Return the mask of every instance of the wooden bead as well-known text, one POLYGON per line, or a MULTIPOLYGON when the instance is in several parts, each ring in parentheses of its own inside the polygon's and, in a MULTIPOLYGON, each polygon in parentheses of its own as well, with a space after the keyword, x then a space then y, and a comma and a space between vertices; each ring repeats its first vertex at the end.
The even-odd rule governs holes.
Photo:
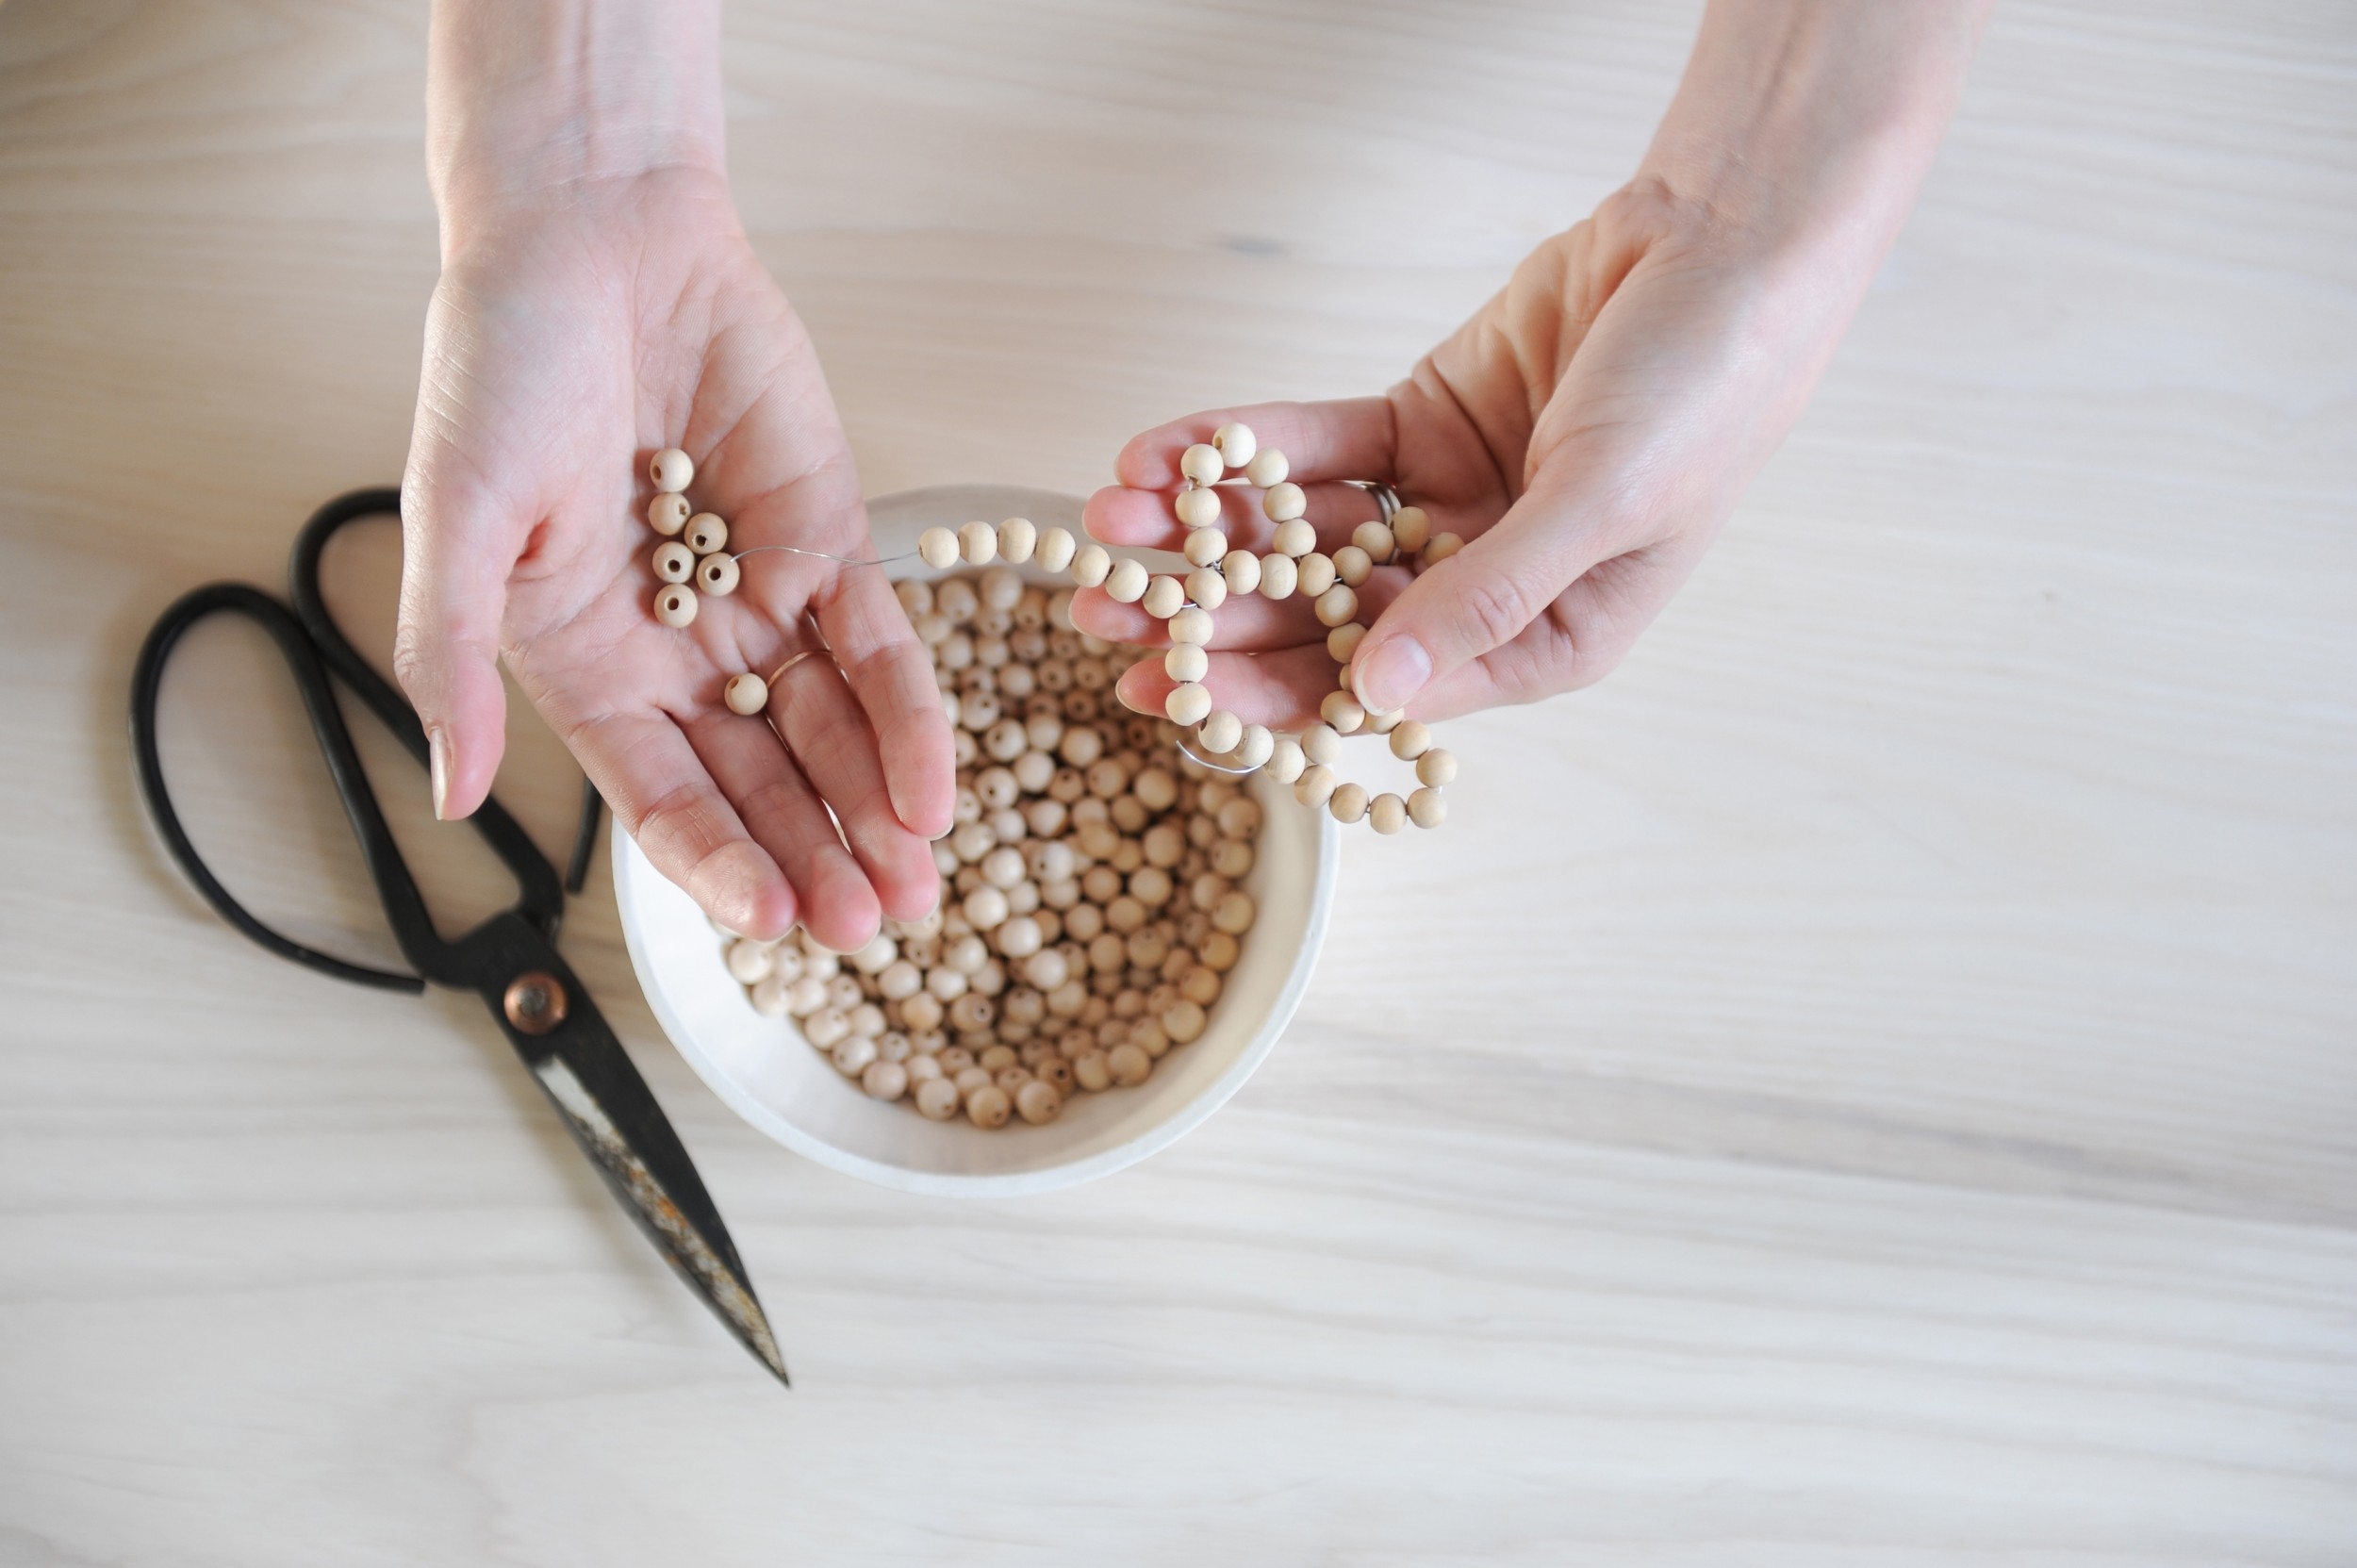
POLYGON ((1016 564, 1028 562, 1032 556, 1038 540, 1038 530, 1030 520, 1019 517, 1003 520, 997 527, 997 554, 1006 561, 1016 564))
POLYGON ((1246 478, 1252 486, 1264 489, 1270 488, 1286 480, 1290 470, 1287 457, 1280 450, 1266 448, 1258 452, 1245 467, 1246 478))
POLYGON ((652 569, 660 581, 674 584, 687 582, 695 571, 696 556, 686 545, 677 540, 668 540, 656 547, 651 557, 652 569))
POLYGON ((1358 525, 1352 533, 1351 545, 1365 553, 1373 563, 1381 564, 1389 562, 1395 553, 1396 545, 1393 529, 1381 520, 1371 520, 1358 525))
POLYGON ((1258 768, 1265 765, 1274 754, 1275 737, 1265 726, 1252 724, 1244 727, 1241 738, 1233 750, 1237 766, 1249 768, 1258 768))
POLYGON ((1224 602, 1229 591, 1225 578, 1215 566, 1204 566, 1188 574, 1184 582, 1184 596, 1208 611, 1216 611, 1224 602))
POLYGON ((879 1060, 870 1063, 861 1074, 861 1087, 870 1098, 887 1101, 897 1100, 906 1092, 909 1082, 908 1070, 898 1062, 879 1060))
POLYGON ((687 546, 699 555, 710 554, 724 548, 730 536, 726 522, 716 514, 704 511, 690 518, 682 536, 687 546))
POLYGON ((1052 573, 1063 572, 1071 564, 1079 543, 1070 531, 1060 526, 1051 526, 1039 534, 1032 558, 1041 569, 1052 573))
POLYGON ((1113 569, 1113 558, 1102 546, 1091 542, 1079 547, 1069 566, 1073 582, 1083 587, 1093 587, 1103 584, 1113 569))
POLYGON ((1315 600, 1315 613, 1320 622, 1330 629, 1352 622, 1358 612, 1359 602, 1356 591, 1347 585, 1336 582, 1315 600))
POLYGON ((1260 562, 1259 592, 1270 601, 1281 601, 1292 596, 1297 586, 1298 569, 1294 559, 1279 553, 1263 555, 1260 562))
POLYGON ((1197 443, 1188 447, 1182 454, 1179 466, 1182 475, 1199 485, 1208 486, 1218 480, 1225 471, 1226 463, 1218 450, 1210 444, 1197 443))
POLYGON ((1389 745, 1393 756, 1404 761, 1413 761, 1425 754, 1432 745, 1430 727, 1420 721, 1409 719, 1401 722, 1391 732, 1389 745))
POLYGON ((767 684, 759 675, 748 672, 733 676, 724 686, 724 702, 733 713, 749 717, 760 714, 766 708, 768 693, 767 684))
POLYGON ((1289 481, 1283 481, 1268 487, 1262 498, 1263 512, 1270 520, 1278 523, 1302 519, 1306 511, 1306 495, 1301 487, 1289 481))
POLYGON ((1172 723, 1190 728, 1201 723, 1211 713, 1211 700, 1207 688, 1198 683, 1189 683, 1178 686, 1165 698, 1164 712, 1172 723))
POLYGON ((1454 532, 1445 532, 1431 537, 1422 553, 1426 566, 1435 565, 1450 557, 1463 548, 1464 540, 1454 532))
POLYGON ((1013 1112, 1013 1101, 1006 1092, 994 1083, 986 1083, 968 1093, 965 1098, 965 1108, 968 1117, 976 1126, 988 1130, 995 1130, 1005 1125, 1013 1112))
POLYGON ((1024 591, 1022 577, 1008 567, 999 566, 983 572, 979 580, 978 594, 981 604, 989 610, 1011 612, 1020 601, 1024 591))
POLYGON ((1153 1060, 1139 1045, 1126 1041, 1106 1053, 1106 1061, 1112 1081, 1126 1087, 1142 1083, 1151 1075, 1153 1060))
POLYGON ((1407 824, 1408 815, 1406 802, 1396 794, 1388 792, 1377 796, 1368 805, 1368 817, 1370 824, 1377 834, 1387 835, 1398 833, 1407 824))
POLYGON ((1242 720, 1230 710, 1217 709, 1202 720, 1197 737, 1204 750, 1215 755, 1223 755, 1234 750, 1241 740, 1243 730, 1242 720))
POLYGON ((1363 624, 1347 623, 1333 628, 1327 635, 1327 644, 1328 654, 1339 664, 1347 666, 1357 647, 1368 630, 1363 624))
POLYGON ((1331 765, 1338 759, 1341 751, 1339 734, 1333 727, 1320 721, 1310 726, 1300 734, 1299 745, 1310 762, 1331 765))
POLYGON ((776 966, 774 950, 770 944, 746 939, 739 939, 730 944, 724 953, 724 964, 732 977, 743 984, 751 985, 769 978, 776 966))
POLYGON ((654 612, 659 621, 667 627, 684 628, 696 619, 699 605, 696 593, 684 585, 668 585, 659 589, 654 599, 654 612))
POLYGON ((1168 635, 1174 643, 1207 645, 1212 636, 1213 623, 1211 614, 1198 606, 1189 606, 1171 618, 1167 623, 1168 635))
POLYGON ((1373 563, 1366 552, 1354 544, 1344 546, 1335 552, 1331 558, 1338 582, 1354 588, 1361 586, 1372 574, 1373 563))
POLYGON ((693 510, 684 495, 674 492, 662 492, 653 497, 647 511, 647 521, 661 535, 670 536, 678 535, 685 525, 693 510))
POLYGON ((1277 553, 1297 560, 1314 551, 1317 542, 1315 528, 1304 518, 1296 517, 1278 525, 1273 536, 1273 544, 1277 553))
POLYGON ((997 530, 986 522, 971 521, 962 526, 958 532, 962 557, 968 565, 984 566, 996 558, 997 546, 997 530))
POLYGON ((1075 1081, 1081 1089, 1091 1092, 1100 1092, 1112 1086, 1113 1081, 1109 1059, 1105 1052, 1092 1049, 1072 1060, 1071 1065, 1075 1081))
POLYGON ((927 529, 920 535, 917 545, 918 555, 926 565, 938 569, 948 568, 960 558, 961 547, 958 535, 948 527, 934 526, 927 529))
POLYGON ((944 1121, 951 1119, 959 1111, 962 1091, 947 1077, 931 1076, 918 1082, 914 1098, 916 1110, 930 1120, 944 1121))
POLYGON ((1192 531, 1183 541, 1182 553, 1192 567, 1202 567, 1216 563, 1228 553, 1228 543, 1225 534, 1214 528, 1198 528, 1192 531))
MULTIPOLYGON (((1188 597, 1184 585, 1177 577, 1159 575, 1151 578, 1138 599, 1139 605, 1153 619, 1165 620, 1184 607, 1188 597)), ((1109 580, 1108 591, 1118 600, 1121 596, 1119 588, 1127 585, 1109 580)), ((1122 572, 1118 568, 1113 577, 1120 579, 1122 572)), ((1125 562, 1124 567, 1133 564, 1125 562)))
POLYGON ((1142 600, 1151 581, 1150 575, 1144 564, 1132 558, 1125 558, 1113 567, 1104 584, 1105 592, 1117 602, 1135 603, 1142 600))
POLYGON ((1053 1121, 1062 1110, 1063 1097, 1053 1085, 1035 1078, 1022 1085, 1015 1093, 1014 1104, 1023 1120, 1030 1124, 1039 1125, 1053 1121))
POLYGON ((1458 772, 1458 766, 1453 754, 1444 749, 1434 747, 1422 753, 1417 759, 1416 773, 1421 784, 1437 788, 1454 782, 1458 772))
MULTIPOLYGON (((1364 728, 1366 733, 1381 735, 1389 735, 1404 719, 1404 710, 1371 711, 1367 713, 1364 728)), ((1346 677, 1342 689, 1350 689, 1346 677)))
POLYGON ((656 452, 650 461, 649 472, 651 480, 659 492, 683 492, 692 481, 695 473, 695 465, 687 454, 676 447, 656 452))
POLYGON ((1313 552, 1299 558, 1297 562, 1297 588, 1303 595, 1314 599, 1326 593, 1336 583, 1336 574, 1331 557, 1313 552))
POLYGON ((1272 752, 1266 766, 1269 775, 1280 784, 1291 784, 1299 779, 1308 763, 1300 744, 1291 736, 1276 736, 1273 741, 1272 752))
MULTIPOLYGON (((1257 907, 1251 897, 1241 890, 1231 890, 1221 898, 1211 913, 1211 924, 1214 930, 1240 937, 1252 927, 1257 918, 1257 907)), ((1345 788, 1360 788, 1356 784, 1345 788)))
POLYGON ((1425 551, 1432 536, 1429 517, 1420 506, 1409 505, 1400 508, 1391 519, 1390 529, 1397 549, 1403 554, 1414 555, 1425 551))
POLYGON ((1436 828, 1445 819, 1446 806, 1442 792, 1439 787, 1426 786, 1413 791, 1408 800, 1407 808, 1409 818, 1418 828, 1436 828))
POLYGON ((1311 764, 1299 774, 1294 784, 1295 800, 1301 804, 1314 809, 1325 805, 1336 790, 1340 781, 1331 767, 1324 764, 1311 764))
POLYGON ((1201 682, 1209 671, 1208 652, 1197 644, 1177 644, 1166 653, 1163 663, 1164 671, 1172 681, 1180 685, 1201 682))
POLYGON ((1363 707, 1349 692, 1338 690, 1327 695, 1321 704, 1320 712, 1325 722, 1340 734, 1349 734, 1359 730, 1364 722, 1366 715, 1363 707))
POLYGON ((1222 426, 1215 432, 1211 443, 1228 469, 1245 469, 1258 452, 1257 437, 1248 425, 1232 421, 1222 426))
POLYGON ((1343 784, 1335 790, 1328 802, 1329 812, 1336 821, 1346 825, 1356 823, 1366 814, 1370 797, 1364 786, 1354 783, 1343 784))
POLYGON ((700 591, 714 597, 726 597, 734 591, 740 581, 740 569, 734 557, 725 553, 714 553, 703 558, 697 569, 695 579, 700 591))
POLYGON ((1256 591, 1260 585, 1261 570, 1260 558, 1249 550, 1236 549, 1228 553, 1220 562, 1220 569, 1229 591, 1239 595, 1248 595, 1256 591))
POLYGON ((1174 512, 1178 521, 1189 529, 1199 531, 1214 528, 1222 517, 1222 498, 1217 490, 1206 487, 1181 491, 1174 500, 1174 512))

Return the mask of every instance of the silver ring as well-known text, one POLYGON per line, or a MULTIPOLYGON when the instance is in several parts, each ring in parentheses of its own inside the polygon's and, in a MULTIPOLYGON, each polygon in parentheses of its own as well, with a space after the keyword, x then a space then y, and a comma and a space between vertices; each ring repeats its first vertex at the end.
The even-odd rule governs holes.
POLYGON ((1388 525, 1404 504, 1397 491, 1390 484, 1375 481, 1353 480, 1344 482, 1365 490, 1378 503, 1379 520, 1388 525))

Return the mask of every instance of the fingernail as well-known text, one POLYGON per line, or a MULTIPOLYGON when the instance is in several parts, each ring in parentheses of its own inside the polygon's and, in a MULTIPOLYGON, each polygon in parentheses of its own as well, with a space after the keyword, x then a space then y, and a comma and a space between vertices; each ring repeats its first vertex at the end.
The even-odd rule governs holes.
POLYGON ((446 731, 438 726, 428 730, 430 777, 433 807, 437 819, 447 819, 445 807, 449 782, 450 747, 446 731))
POLYGON ((1360 701, 1373 712, 1393 712, 1404 707, 1430 679, 1433 666, 1428 652, 1412 636, 1397 635, 1383 642, 1366 656, 1354 661, 1353 685, 1360 701))

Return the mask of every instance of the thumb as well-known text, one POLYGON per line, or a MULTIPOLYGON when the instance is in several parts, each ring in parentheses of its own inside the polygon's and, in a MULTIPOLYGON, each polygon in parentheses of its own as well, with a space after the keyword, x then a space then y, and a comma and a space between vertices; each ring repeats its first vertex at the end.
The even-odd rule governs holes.
POLYGON ((404 557, 393 672, 419 716, 428 736, 435 814, 445 820, 470 816, 487 796, 504 748, 505 700, 498 662, 507 579, 514 558, 488 499, 443 495, 432 485, 413 482, 402 495, 404 557))
POLYGON ((1557 487, 1526 492, 1496 524, 1419 575, 1376 621, 1352 656, 1352 691, 1370 712, 1402 709, 1426 687, 1460 667, 1515 639, 1589 569, 1610 553, 1600 524, 1580 518, 1576 497, 1557 487))

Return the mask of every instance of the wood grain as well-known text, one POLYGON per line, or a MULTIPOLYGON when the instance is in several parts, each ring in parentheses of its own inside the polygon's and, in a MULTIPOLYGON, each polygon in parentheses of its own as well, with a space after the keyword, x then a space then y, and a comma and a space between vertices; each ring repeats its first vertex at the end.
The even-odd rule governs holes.
MULTIPOLYGON (((1458 725, 1468 774, 1446 834, 1355 848, 1332 942, 1293 1038, 1227 1113, 1148 1166, 1080 1191, 1008 1206, 923 1202, 799 1164, 729 1116, 672 1055, 635 994, 602 880, 568 923, 567 945, 692 1145, 780 1323, 799 1388, 772 1392, 626 1229, 472 1001, 367 996, 274 965, 214 923, 157 852, 132 795, 121 710, 136 640, 169 598, 207 576, 278 581, 291 530, 325 496, 399 473, 436 245, 420 165, 421 9, 359 0, 14 0, 0 9, 0 1563, 858 1561, 2334 1564, 2357 1527, 2357 20, 2339 5, 2002 7, 1943 160, 1815 404, 1692 584, 1623 671, 1591 694, 1458 725)), ((1630 169, 1676 78, 1694 6, 752 3, 729 20, 732 157, 748 222, 817 336, 870 491, 977 478, 1087 490, 1132 430, 1211 403, 1377 389, 1630 169)), ((338 820, 267 659, 223 632, 174 676, 170 757, 206 845, 260 903, 354 953, 384 952, 338 820)), ((462 832, 431 827, 415 774, 371 740, 379 779, 453 920, 502 896, 462 832)), ((552 848, 569 834, 573 774, 524 715, 500 791, 552 848)), ((335 563, 338 602, 384 647, 396 539, 380 529, 335 563)))

